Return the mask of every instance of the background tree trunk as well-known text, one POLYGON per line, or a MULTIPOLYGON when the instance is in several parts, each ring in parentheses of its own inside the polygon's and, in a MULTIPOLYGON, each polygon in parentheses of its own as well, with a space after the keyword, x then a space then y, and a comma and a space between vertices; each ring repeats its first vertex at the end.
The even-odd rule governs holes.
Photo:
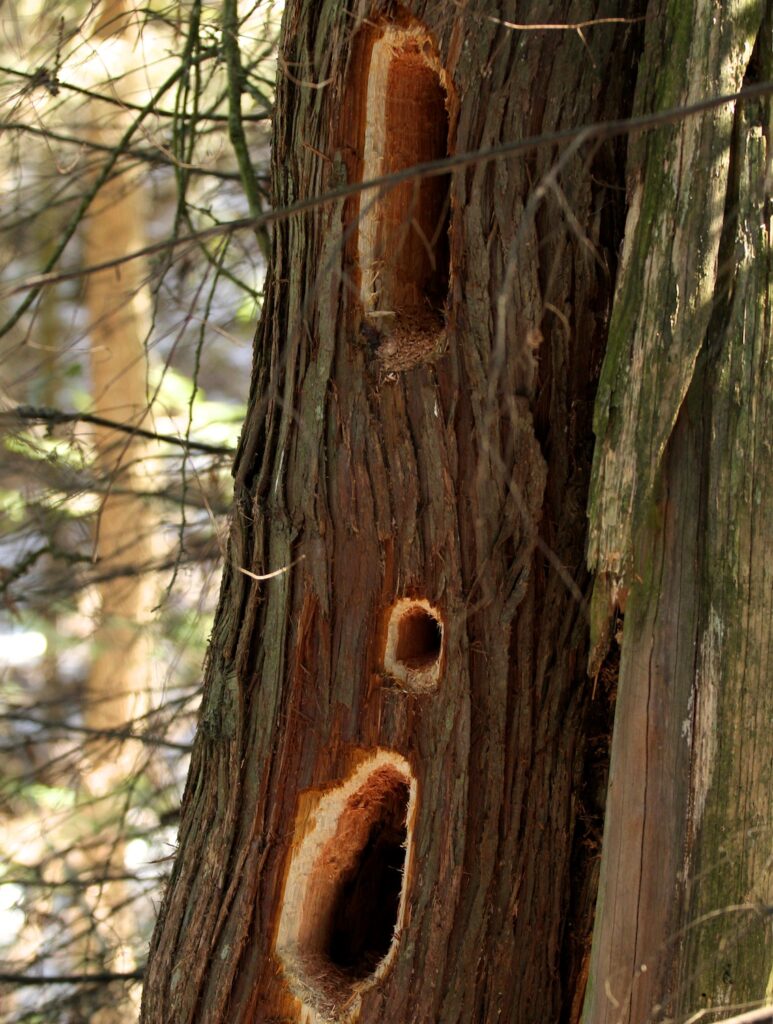
MULTIPOLYGON (((93 730, 124 730, 148 709, 153 665, 147 625, 157 581, 149 574, 155 522, 146 498, 131 494, 147 492, 152 463, 146 441, 100 426, 94 427, 98 466, 109 486, 97 517, 95 552, 105 577, 99 588, 99 616, 94 638, 95 650, 84 697, 84 723, 93 730)), ((94 836, 81 857, 89 874, 106 880, 85 894, 97 926, 76 946, 77 968, 92 962, 123 972, 136 967, 132 947, 137 924, 125 884, 108 878, 124 874, 125 786, 143 754, 137 743, 108 741, 95 746, 82 773, 84 816, 90 817, 94 836)), ((146 345, 151 327, 149 290, 144 260, 136 260, 87 276, 85 302, 89 317, 93 413, 136 427, 147 426, 148 409, 146 345)), ((125 0, 106 0, 98 6, 95 33, 98 58, 114 71, 114 105, 92 100, 93 138, 102 145, 116 145, 127 124, 128 113, 120 103, 134 103, 144 84, 126 56, 137 42, 136 10, 125 0)), ((84 259, 87 266, 108 262, 143 247, 145 208, 143 186, 135 171, 119 163, 117 173, 103 185, 85 222, 84 259)), ((94 1024, 118 1024, 131 1018, 131 1005, 110 1003, 91 1013, 94 1024)))
MULTIPOLYGON (((595 681, 589 681, 585 510, 593 448, 592 417, 626 215, 624 138, 472 162, 450 177, 450 252, 443 251, 444 178, 324 204, 279 224, 256 350, 251 403, 236 465, 236 507, 220 605, 209 654, 201 720, 183 807, 178 858, 153 941, 144 994, 144 1022, 230 1021, 550 1022, 578 1020, 585 989, 618 652, 603 643, 608 605, 596 597, 595 681)), ((377 6, 291 0, 285 11, 274 152, 275 206, 422 161, 629 115, 645 30, 630 2, 533 2, 518 5, 518 20, 532 24, 606 21, 577 29, 521 31, 503 21, 500 4, 377 6)), ((649 25, 645 69, 664 56, 664 46, 649 25)), ((646 253, 633 253, 628 275, 641 281, 646 253)), ((666 105, 648 92, 640 109, 666 105)))
MULTIPOLYGON (((95 552, 108 578, 99 586, 101 611, 96 655, 91 668, 85 712, 87 723, 95 728, 120 729, 147 705, 150 655, 142 627, 153 602, 154 581, 141 569, 151 563, 154 522, 147 500, 129 492, 147 490, 148 444, 125 433, 94 427, 99 467, 118 493, 108 492, 99 511, 95 552)), ((139 427, 147 425, 148 408, 146 344, 151 326, 147 265, 140 259, 88 275, 86 292, 91 350, 93 409, 97 415, 139 427)), ((119 164, 119 172, 102 187, 85 224, 84 251, 86 266, 117 259, 142 247, 144 240, 145 206, 143 184, 131 169, 119 164)), ((123 0, 110 0, 101 4, 95 30, 96 39, 107 44, 101 55, 104 61, 119 65, 138 37, 132 22, 133 6, 123 0)), ((127 112, 121 109, 120 101, 134 102, 141 87, 141 72, 117 69, 114 91, 117 104, 92 103, 95 140, 106 145, 116 144, 126 126, 127 112)), ((112 753, 108 775, 127 770, 126 757, 120 766, 112 753)))

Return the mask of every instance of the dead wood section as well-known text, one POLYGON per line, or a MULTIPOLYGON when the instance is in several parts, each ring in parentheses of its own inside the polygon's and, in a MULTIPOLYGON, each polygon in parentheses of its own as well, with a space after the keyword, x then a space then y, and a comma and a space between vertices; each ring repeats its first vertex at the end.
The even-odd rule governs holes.
MULTIPOLYGON (((771 104, 766 100, 727 106, 631 141, 628 159, 630 200, 615 303, 596 409, 597 444, 589 513, 589 561, 596 574, 593 604, 594 649, 603 651, 616 606, 625 606, 625 616, 601 868, 600 897, 585 1014, 595 1024, 634 1024, 642 1020, 712 1020, 771 998, 773 874, 770 854, 773 813, 773 691, 771 687, 773 488, 768 450, 773 420, 771 201, 771 104)), ((637 83, 636 109, 679 105, 695 95, 719 95, 773 77, 773 24, 769 3, 734 0, 718 8, 699 0, 676 6, 653 1, 637 83)))

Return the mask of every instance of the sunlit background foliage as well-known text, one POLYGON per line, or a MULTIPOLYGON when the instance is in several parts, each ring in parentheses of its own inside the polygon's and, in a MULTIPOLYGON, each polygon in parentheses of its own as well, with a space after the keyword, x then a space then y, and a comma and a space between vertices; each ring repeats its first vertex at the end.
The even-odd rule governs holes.
POLYGON ((95 30, 104 3, 21 1, 0 6, 0 179, 2 183, 0 288, 2 457, 0 461, 0 965, 0 1019, 26 1021, 134 1020, 149 934, 175 850, 176 824, 199 697, 202 662, 218 586, 229 502, 231 454, 243 419, 251 359, 251 339, 260 306, 268 235, 243 223, 265 208, 279 4, 152 0, 132 11, 132 31, 109 38, 95 30), (135 199, 151 313, 143 339, 147 412, 141 426, 148 436, 141 476, 132 476, 134 495, 149 507, 153 557, 140 565, 105 565, 97 546, 102 509, 123 484, 100 457, 89 351, 91 340, 85 297, 90 266, 84 238, 107 183, 119 181, 135 199), (133 628, 144 632, 151 663, 142 713, 120 728, 95 728, 87 705, 89 671, 99 652, 100 585, 115 574, 152 580, 153 605, 133 628), (128 757, 132 768, 105 790, 86 783, 100 764, 128 757), (106 140, 100 124, 117 111, 122 119, 120 143, 106 140), (234 68, 240 64, 240 103, 234 102, 234 68), (223 30, 230 9, 239 31, 223 30))

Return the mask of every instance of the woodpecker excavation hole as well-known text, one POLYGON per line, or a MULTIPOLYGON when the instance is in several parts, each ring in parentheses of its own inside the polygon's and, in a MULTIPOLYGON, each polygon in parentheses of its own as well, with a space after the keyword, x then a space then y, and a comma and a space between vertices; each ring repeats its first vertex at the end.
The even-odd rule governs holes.
MULTIPOLYGON (((380 193, 365 192, 361 198, 358 243, 362 303, 366 319, 384 338, 379 354, 388 369, 405 370, 430 357, 442 342, 445 304, 449 290, 450 260, 449 234, 450 214, 450 174, 407 180, 380 193)), ((449 154, 449 97, 452 86, 426 30, 417 23, 406 27, 386 26, 372 44, 367 82, 362 171, 363 181, 397 172, 414 165, 444 158, 449 154)))
POLYGON ((400 599, 391 609, 388 625, 384 661, 385 670, 391 675, 407 684, 409 688, 420 691, 433 689, 439 683, 443 643, 443 624, 440 612, 424 599, 400 599))
POLYGON ((331 912, 331 924, 325 952, 335 966, 357 978, 369 975, 389 951, 398 915, 407 836, 408 783, 388 769, 373 776, 357 795, 358 806, 350 807, 345 814, 369 817, 366 842, 340 877, 331 912))
POLYGON ((410 668, 422 669, 434 664, 440 656, 442 640, 442 629, 436 617, 422 607, 410 609, 398 621, 395 657, 397 661, 410 668))
POLYGON ((276 943, 290 987, 306 1007, 315 1011, 318 1020, 339 1020, 342 1006, 351 1007, 359 993, 381 979, 394 955, 405 912, 405 881, 409 869, 417 782, 404 758, 381 750, 340 785, 323 795, 313 809, 308 806, 298 814, 297 837, 288 872, 276 943))

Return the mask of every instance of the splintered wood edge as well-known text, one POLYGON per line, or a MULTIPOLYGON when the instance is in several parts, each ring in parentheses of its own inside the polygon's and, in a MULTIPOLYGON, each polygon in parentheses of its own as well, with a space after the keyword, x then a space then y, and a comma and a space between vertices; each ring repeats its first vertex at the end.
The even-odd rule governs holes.
MULTIPOLYGON (((300 1003, 298 1021, 302 1024, 340 1024, 355 1020, 359 1012, 361 994, 384 978, 394 960, 406 914, 408 889, 413 867, 414 829, 417 807, 417 781, 408 761, 397 753, 379 749, 358 765, 343 782, 325 791, 314 791, 301 794, 275 940, 275 949, 291 991, 300 1003), (405 857, 401 890, 393 937, 388 951, 371 974, 355 981, 345 978, 314 945, 314 933, 322 921, 341 872, 325 871, 324 856, 352 797, 367 788, 369 781, 386 769, 406 783, 407 789, 405 857)), ((352 851, 342 850, 341 859, 356 851, 353 846, 352 851)))
POLYGON ((435 689, 439 683, 444 652, 444 622, 440 611, 425 598, 402 598, 395 602, 390 608, 384 655, 384 669, 386 673, 405 684, 407 688, 420 692, 427 692, 435 689), (440 634, 440 648, 436 659, 426 667, 413 668, 403 663, 397 656, 400 624, 403 618, 417 609, 424 611, 436 621, 440 634))
MULTIPOLYGON (((362 174, 363 182, 383 175, 383 162, 386 145, 386 98, 390 65, 409 44, 416 45, 426 66, 435 73, 444 92, 450 132, 453 88, 450 77, 440 61, 433 40, 425 28, 420 23, 413 23, 405 27, 388 24, 373 43, 367 77, 362 174)), ((380 271, 376 254, 380 215, 378 194, 376 190, 365 190, 360 196, 360 216, 357 245, 360 274, 360 298, 365 315, 374 314, 378 298, 374 288, 374 282, 380 271)))

